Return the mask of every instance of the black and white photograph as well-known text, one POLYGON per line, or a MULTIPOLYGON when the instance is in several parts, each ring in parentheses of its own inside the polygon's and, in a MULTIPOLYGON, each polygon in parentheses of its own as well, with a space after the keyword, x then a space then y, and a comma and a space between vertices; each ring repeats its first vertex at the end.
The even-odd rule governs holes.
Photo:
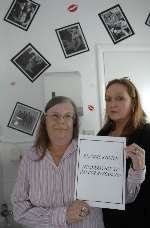
POLYGON ((30 42, 29 44, 24 47, 20 52, 11 59, 11 63, 12 61, 20 71, 32 82, 34 82, 47 68, 51 66, 51 65, 38 51, 30 42))
POLYGON ((17 102, 14 109, 8 124, 7 126, 10 128, 17 130, 30 135, 32 136, 34 132, 37 125, 37 124, 42 112, 41 111, 37 109, 24 104, 19 102, 17 102))
POLYGON ((111 38, 114 44, 115 44, 135 34, 128 20, 119 4, 116 5, 98 14, 111 38))
POLYGON ((150 12, 146 20, 145 24, 149 26, 150 26, 150 12))
POLYGON ((11 5, 4 18, 4 20, 14 25, 15 26, 19 27, 19 28, 24 30, 27 31, 30 25, 40 6, 41 5, 33 1, 29 0, 14 0, 11 5))
POLYGON ((81 27, 79 23, 75 23, 75 24, 70 25, 57 29, 56 28, 56 33, 63 51, 65 58, 67 58, 75 55, 80 54, 84 52, 89 51, 89 48, 84 35, 81 27))

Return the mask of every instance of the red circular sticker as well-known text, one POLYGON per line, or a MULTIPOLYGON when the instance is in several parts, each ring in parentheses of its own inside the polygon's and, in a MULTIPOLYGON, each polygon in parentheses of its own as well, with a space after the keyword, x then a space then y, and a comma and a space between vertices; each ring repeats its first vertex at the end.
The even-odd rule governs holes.
POLYGON ((77 10, 78 9, 78 5, 76 4, 71 4, 70 6, 69 4, 68 11, 73 12, 77 10))
POLYGON ((88 105, 88 109, 91 111, 94 111, 94 106, 92 105, 88 105))

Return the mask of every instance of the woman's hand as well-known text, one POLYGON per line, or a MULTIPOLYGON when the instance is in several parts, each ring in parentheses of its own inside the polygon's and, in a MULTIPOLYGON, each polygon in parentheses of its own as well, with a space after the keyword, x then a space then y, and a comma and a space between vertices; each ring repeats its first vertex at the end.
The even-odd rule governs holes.
POLYGON ((134 143, 126 147, 126 156, 127 158, 130 157, 132 161, 132 168, 135 170, 141 170, 145 168, 145 150, 141 148, 141 147, 134 143))
POLYGON ((67 223, 74 223, 82 220, 86 218, 90 211, 89 208, 88 204, 83 201, 77 200, 73 201, 72 203, 67 209, 66 217, 67 223))

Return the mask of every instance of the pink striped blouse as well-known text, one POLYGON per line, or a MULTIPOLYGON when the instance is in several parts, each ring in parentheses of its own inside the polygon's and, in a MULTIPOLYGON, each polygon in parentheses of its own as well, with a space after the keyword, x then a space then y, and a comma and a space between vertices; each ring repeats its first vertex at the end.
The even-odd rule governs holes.
MULTIPOLYGON (((71 224, 66 224, 66 209, 68 205, 72 202, 74 198, 75 181, 76 159, 77 143, 74 139, 67 149, 65 153, 58 166, 55 165, 51 156, 48 150, 44 158, 40 161, 36 161, 37 157, 38 158, 34 148, 31 149, 28 153, 24 153, 24 155, 21 161, 15 186, 12 195, 12 199, 14 218, 17 222, 31 228, 104 228, 102 214, 102 210, 99 208, 91 208, 90 213, 85 219, 84 221, 71 224)), ((131 169, 130 171, 127 183, 127 201, 133 201, 139 190, 140 186, 144 179, 145 171, 137 172, 133 172, 131 169)))

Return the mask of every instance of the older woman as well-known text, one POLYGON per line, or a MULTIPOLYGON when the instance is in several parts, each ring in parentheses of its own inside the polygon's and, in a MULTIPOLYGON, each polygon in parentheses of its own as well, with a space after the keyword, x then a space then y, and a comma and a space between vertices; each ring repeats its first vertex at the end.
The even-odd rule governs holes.
MULTIPOLYGON (((78 126, 78 119, 76 106, 69 98, 63 97, 55 97, 47 103, 45 110, 45 114, 42 116, 37 136, 34 147, 27 153, 25 153, 20 164, 18 175, 12 198, 14 217, 17 222, 31 228, 104 228, 101 208, 90 208, 84 201, 74 200, 75 178, 77 148, 78 126)), ((139 186, 139 179, 132 172, 127 183, 129 184, 132 191, 130 199, 134 200, 136 193, 135 189, 139 186)))
POLYGON ((17 180, 12 196, 13 211, 15 220, 19 223, 31 228, 64 228, 68 227, 73 228, 104 228, 102 216, 102 212, 100 209, 90 208, 84 201, 74 200, 75 178, 77 147, 77 140, 79 127, 78 122, 77 108, 70 98, 63 97, 55 97, 46 104, 45 112, 41 118, 38 132, 34 147, 27 153, 25 153, 20 164, 17 180))
POLYGON ((146 158, 146 165, 147 169, 146 178, 142 186, 139 178, 139 185, 136 185, 135 191, 139 192, 138 196, 134 202, 130 201, 130 193, 133 190, 127 187, 128 195, 126 198, 126 202, 131 204, 126 204, 126 211, 121 211, 115 210, 103 209, 105 228, 130 228, 137 227, 135 228, 148 227, 143 224, 148 224, 149 222, 148 214, 150 210, 149 198, 150 186, 150 124, 148 124, 146 120, 146 116, 141 106, 140 99, 137 89, 131 81, 125 78, 120 79, 115 79, 109 82, 106 87, 105 97, 106 103, 106 123, 97 135, 119 136, 118 137, 122 136, 126 137, 127 141, 127 146, 126 150, 127 154, 127 178, 134 173, 135 177, 135 182, 137 182, 139 177, 140 172, 144 171, 144 155, 146 158))

